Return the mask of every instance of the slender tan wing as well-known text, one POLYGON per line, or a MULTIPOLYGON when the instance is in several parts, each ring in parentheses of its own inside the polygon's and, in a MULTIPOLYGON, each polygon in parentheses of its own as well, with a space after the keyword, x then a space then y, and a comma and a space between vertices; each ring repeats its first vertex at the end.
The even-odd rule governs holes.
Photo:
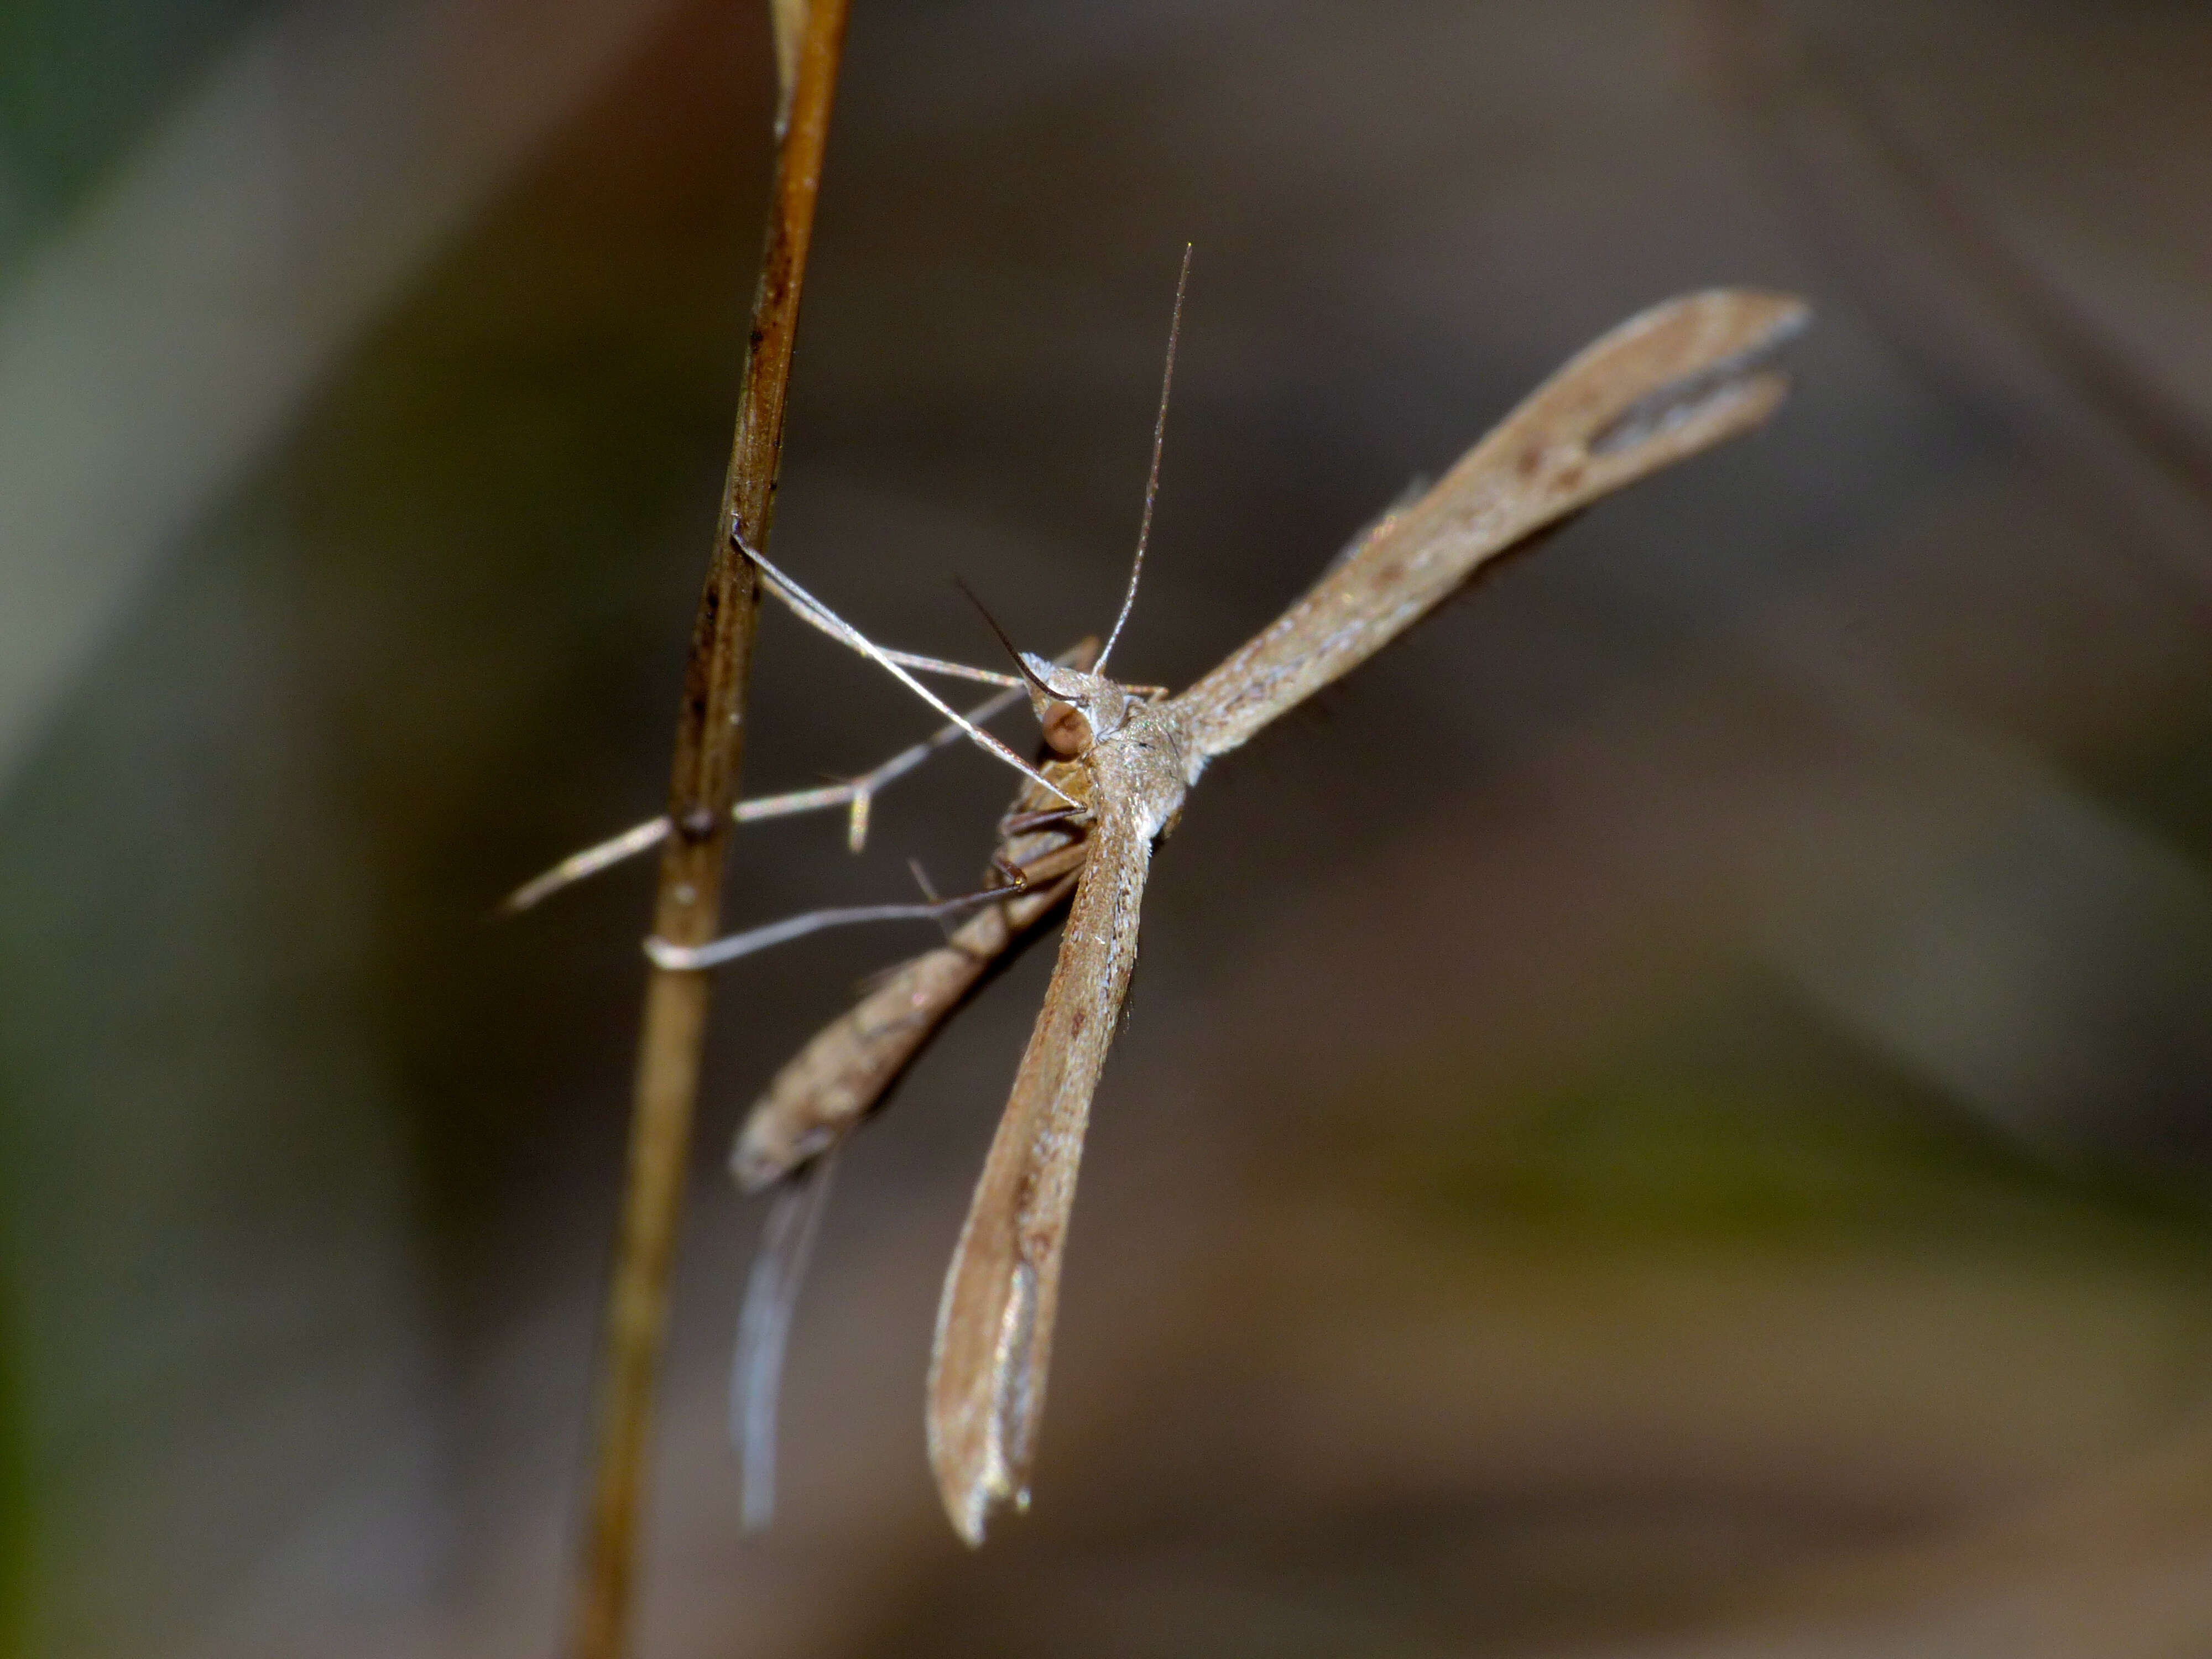
POLYGON ((1023 1502, 1044 1397, 1060 1267, 1089 1109, 1133 966, 1152 838, 1148 830, 1109 802, 1095 825, 1054 975, 981 1176, 948 1274, 939 1316, 928 1386, 927 1432, 930 1457, 954 1528, 970 1544, 980 1544, 989 1509, 1009 1498, 1023 1502))
MULTIPOLYGON (((783 1361, 795 1303, 826 1199, 836 1150, 992 969, 1032 939, 1069 898, 1088 848, 1080 830, 1056 823, 1004 837, 998 856, 1024 870, 1030 889, 970 916, 944 945, 893 969, 851 1010, 825 1028, 786 1066, 755 1108, 732 1152, 732 1170, 744 1191, 775 1188, 743 1299, 731 1389, 731 1428, 741 1460, 744 1526, 750 1533, 769 1525, 775 1504, 776 1416, 783 1361)), ((1048 799, 1032 783, 1016 794, 1012 812, 1042 811, 1048 799)), ((1088 787, 1084 769, 1063 763, 1055 768, 1064 788, 1088 787)))
POLYGON ((1176 699, 1206 758, 1233 750, 1279 715, 1365 659, 1456 589, 1482 562, 1598 497, 1759 423, 1786 392, 1784 378, 1759 366, 1768 351, 1803 326, 1808 309, 1790 296, 1747 290, 1715 290, 1674 300, 1625 322, 1568 363, 1469 453, 1422 499, 1389 516, 1280 618, 1176 699))

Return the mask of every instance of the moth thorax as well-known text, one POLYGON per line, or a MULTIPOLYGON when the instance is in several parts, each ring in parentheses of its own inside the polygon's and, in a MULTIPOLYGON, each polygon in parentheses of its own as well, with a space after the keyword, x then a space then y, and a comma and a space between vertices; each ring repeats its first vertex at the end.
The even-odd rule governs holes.
POLYGON ((1090 721, 1083 713, 1070 703, 1055 700, 1047 704, 1042 717, 1042 735, 1048 746, 1055 755, 1066 759, 1077 758, 1091 745, 1092 733, 1090 721))

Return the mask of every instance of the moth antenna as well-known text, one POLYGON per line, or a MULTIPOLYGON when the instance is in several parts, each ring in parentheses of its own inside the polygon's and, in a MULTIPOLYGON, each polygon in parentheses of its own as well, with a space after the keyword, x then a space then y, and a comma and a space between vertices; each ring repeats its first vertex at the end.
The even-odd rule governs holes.
POLYGON ((1055 696, 1028 665, 1024 657, 981 599, 964 580, 956 574, 953 578, 954 584, 976 610, 1015 665, 1024 682, 1038 695, 1049 699, 1055 696))
POLYGON ((1187 243, 1179 276, 1166 354, 1161 398, 1157 416, 1151 465, 1132 572, 1123 605, 1092 672, 1103 673, 1107 659, 1131 612, 1137 592, 1158 486, 1166 416, 1193 245, 1187 243))

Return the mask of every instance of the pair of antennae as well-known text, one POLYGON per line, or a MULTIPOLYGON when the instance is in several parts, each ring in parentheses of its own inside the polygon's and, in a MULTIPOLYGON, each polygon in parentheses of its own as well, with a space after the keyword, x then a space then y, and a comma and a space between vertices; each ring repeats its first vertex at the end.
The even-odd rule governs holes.
MULTIPOLYGON (((1091 671, 1103 675, 1110 654, 1132 611, 1137 593, 1158 489, 1166 419, 1193 245, 1187 243, 1178 276, 1149 471, 1138 538, 1127 592, 1115 622, 1091 671)), ((1022 654, 976 593, 956 578, 960 589, 974 605, 1016 666, 1021 677, 1036 693, 1048 697, 1054 695, 1028 665, 1022 654)))
MULTIPOLYGON (((919 684, 906 670, 910 667, 1011 684, 1006 677, 879 647, 787 576, 743 540, 734 523, 731 532, 740 551, 757 566, 771 586, 801 618, 876 662, 961 728, 973 741, 1064 801, 1070 799, 1030 765, 919 684)), ((1109 657, 1134 606, 1158 494, 1166 418, 1193 247, 1187 243, 1179 272, 1139 537, 1123 605, 1091 672, 1103 674, 1109 657)), ((1012 658, 1023 680, 1047 696, 1050 694, 982 604, 962 585, 1012 658)))

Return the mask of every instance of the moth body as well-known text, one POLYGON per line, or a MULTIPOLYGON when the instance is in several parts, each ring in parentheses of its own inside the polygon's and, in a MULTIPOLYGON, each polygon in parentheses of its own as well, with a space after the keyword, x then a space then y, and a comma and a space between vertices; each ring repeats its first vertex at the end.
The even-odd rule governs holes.
MULTIPOLYGON (((1151 854, 1206 766, 1370 657, 1455 592, 1484 564, 1603 495, 1759 424, 1782 400, 1787 383, 1767 358, 1804 323, 1805 307, 1788 296, 1739 289, 1688 295, 1631 319, 1568 362, 1426 491, 1378 519, 1290 608, 1178 696, 1124 684, 1103 672, 1130 602, 1091 672, 1015 653, 1050 757, 1040 772, 971 727, 963 727, 1030 779, 1001 834, 1001 853, 1030 883, 972 917, 946 947, 909 963, 787 1067, 746 1126, 738 1155, 740 1179, 750 1188, 786 1177, 856 1123, 978 981, 988 961, 1011 950, 1074 885, 1059 959, 961 1234, 940 1304, 928 1386, 928 1449, 947 1512, 962 1538, 976 1544, 995 1505, 1024 1502, 1049 1370, 1060 1274, 1088 1114, 1130 979, 1151 854)), ((752 554, 806 617, 909 682, 891 659, 752 554)))

